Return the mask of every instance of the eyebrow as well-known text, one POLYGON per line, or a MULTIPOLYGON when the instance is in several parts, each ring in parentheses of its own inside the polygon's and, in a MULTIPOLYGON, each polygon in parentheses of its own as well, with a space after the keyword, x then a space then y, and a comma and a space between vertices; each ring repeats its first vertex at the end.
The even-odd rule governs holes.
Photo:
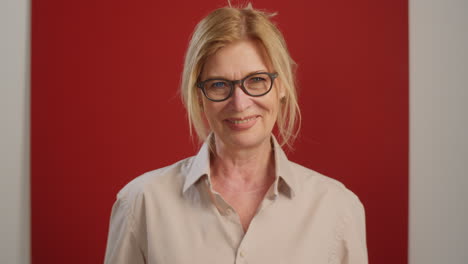
MULTIPOLYGON (((223 76, 209 76, 204 80, 217 79, 230 80, 230 79, 223 76)), ((248 73, 242 77, 242 79, 252 74, 263 72, 268 72, 267 70, 263 69, 261 70, 253 71, 248 73)))

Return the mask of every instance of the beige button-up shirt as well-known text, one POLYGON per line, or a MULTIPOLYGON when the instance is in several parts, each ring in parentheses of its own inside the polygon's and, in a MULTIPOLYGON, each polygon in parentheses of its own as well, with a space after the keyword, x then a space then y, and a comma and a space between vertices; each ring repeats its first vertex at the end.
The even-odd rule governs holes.
POLYGON ((105 263, 152 264, 206 264, 247 263, 270 264, 335 263, 364 264, 368 262, 367 257, 364 208, 359 199, 339 182, 288 160, 281 148, 273 137, 276 172, 276 180, 270 188, 251 222, 247 232, 243 231, 239 217, 231 206, 211 187, 209 150, 208 143, 204 144, 197 155, 178 162, 170 166, 149 172, 134 179, 119 192, 112 211, 105 259, 105 263))

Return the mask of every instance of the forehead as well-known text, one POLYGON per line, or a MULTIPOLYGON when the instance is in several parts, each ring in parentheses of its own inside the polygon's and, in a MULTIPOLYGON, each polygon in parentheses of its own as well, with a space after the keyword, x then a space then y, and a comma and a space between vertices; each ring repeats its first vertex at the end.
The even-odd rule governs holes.
POLYGON ((262 44, 258 41, 247 39, 249 40, 240 40, 229 44, 221 48, 214 54, 209 57, 204 64, 203 71, 201 75, 203 79, 214 77, 222 77, 232 79, 239 79, 250 73, 257 71, 270 71, 270 64, 268 56, 265 49, 262 44))

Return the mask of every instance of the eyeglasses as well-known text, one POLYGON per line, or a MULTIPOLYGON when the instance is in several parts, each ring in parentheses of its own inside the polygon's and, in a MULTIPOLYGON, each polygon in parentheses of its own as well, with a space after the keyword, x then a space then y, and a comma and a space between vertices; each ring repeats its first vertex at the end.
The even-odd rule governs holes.
POLYGON ((236 80, 232 81, 224 79, 220 79, 216 78, 212 79, 208 79, 197 83, 197 87, 201 89, 206 98, 212 101, 217 102, 225 101, 232 96, 234 89, 236 84, 240 83, 240 86, 244 93, 250 96, 255 97, 259 97, 265 95, 270 92, 273 85, 274 80, 278 77, 277 73, 260 72, 258 73, 254 73, 247 76, 240 80, 236 80))

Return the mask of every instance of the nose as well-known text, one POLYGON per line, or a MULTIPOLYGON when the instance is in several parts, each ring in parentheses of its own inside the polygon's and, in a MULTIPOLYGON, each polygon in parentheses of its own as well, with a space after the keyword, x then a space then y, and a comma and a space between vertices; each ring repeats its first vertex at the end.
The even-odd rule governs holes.
POLYGON ((231 98, 231 102, 230 102, 234 110, 238 112, 241 112, 249 108, 252 103, 252 98, 243 91, 240 85, 240 83, 236 83, 234 87, 233 93, 231 98))

